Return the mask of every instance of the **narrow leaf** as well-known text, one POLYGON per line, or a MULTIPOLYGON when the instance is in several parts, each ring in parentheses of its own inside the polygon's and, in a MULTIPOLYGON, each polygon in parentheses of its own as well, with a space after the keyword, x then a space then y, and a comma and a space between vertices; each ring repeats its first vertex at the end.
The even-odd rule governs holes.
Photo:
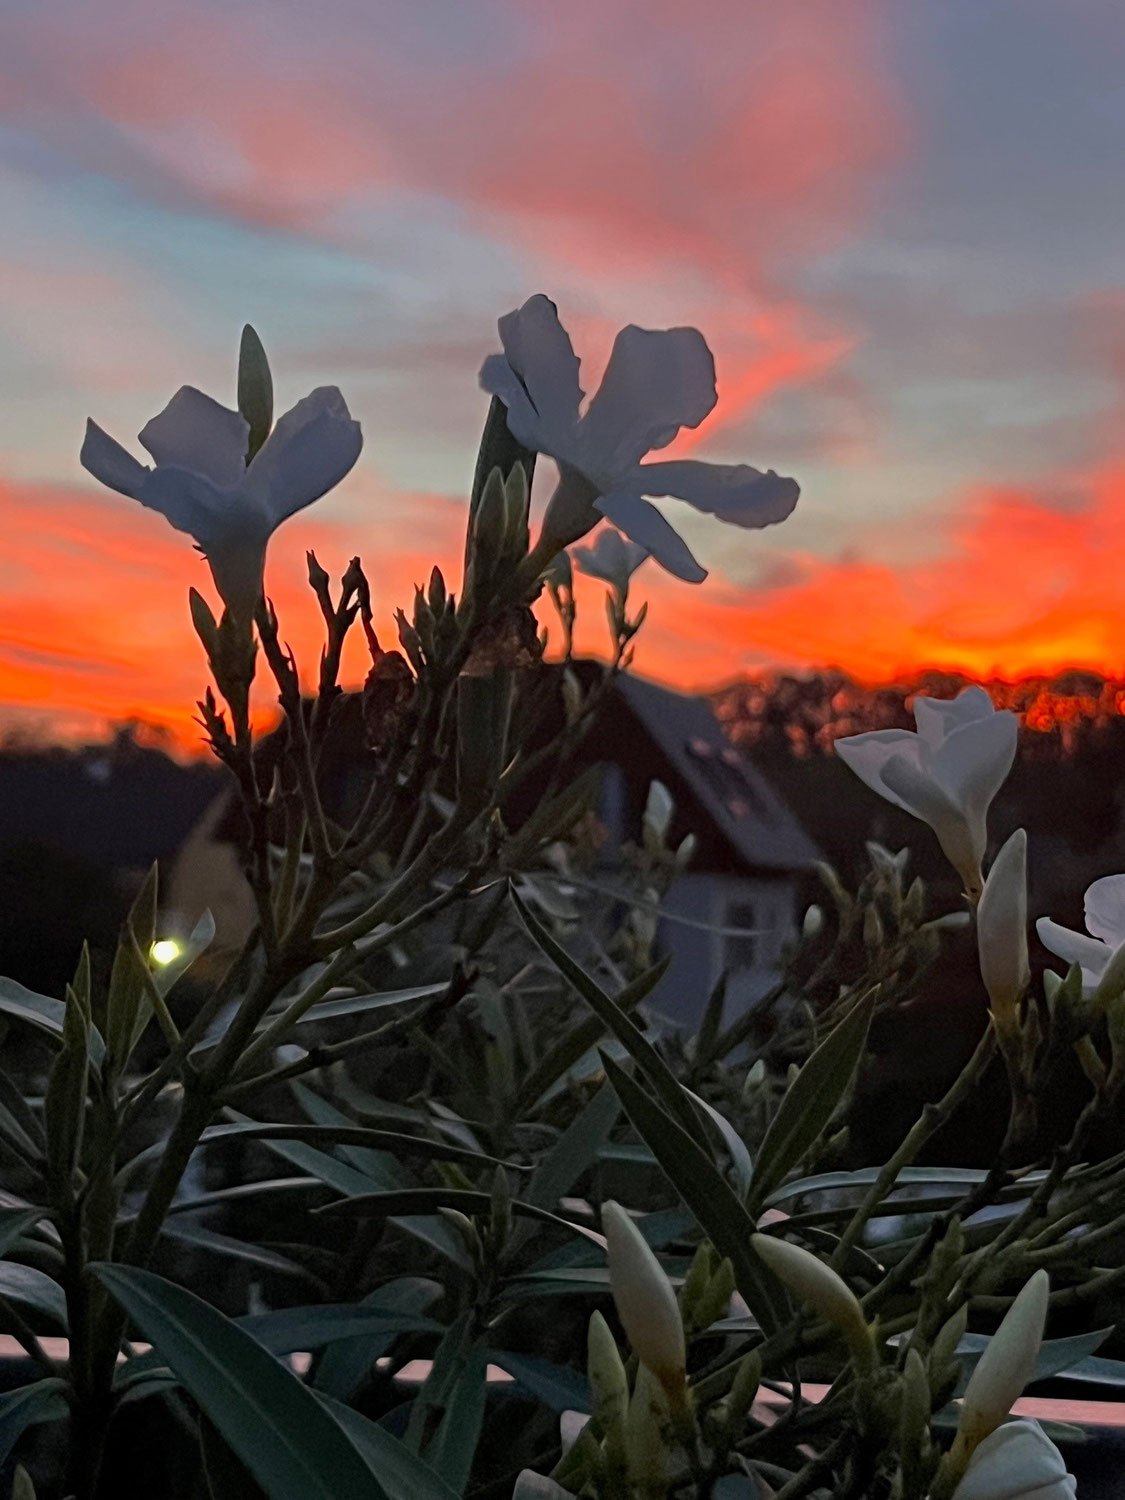
POLYGON ((759 1150, 752 1185, 752 1202, 755 1210, 803 1158, 825 1128, 851 1084, 864 1051, 874 1005, 874 996, 856 1005, 811 1054, 782 1099, 759 1150))
POLYGON ((655 1154, 666 1175, 720 1254, 732 1260, 737 1287, 767 1335, 777 1332, 785 1318, 750 1246, 750 1237, 755 1231, 755 1222, 710 1157, 679 1124, 659 1108, 621 1066, 608 1057, 604 1059, 607 1072, 635 1128, 655 1154))
POLYGON ((663 1107, 687 1133, 692 1134, 696 1127, 694 1113, 683 1088, 637 1025, 570 956, 530 911, 513 889, 511 898, 531 937, 590 1007, 606 1029, 625 1047, 659 1098, 663 1107))
POLYGON ((379 1478, 320 1400, 285 1366, 234 1323, 192 1293, 147 1270, 103 1263, 91 1269, 143 1334, 162 1355, 244 1465, 273 1500, 389 1500, 379 1478))
POLYGON ((0 1464, 5 1463, 16 1443, 28 1427, 66 1417, 70 1411, 66 1397, 67 1385, 62 1379, 48 1378, 4 1394, 0 1399, 0 1464))

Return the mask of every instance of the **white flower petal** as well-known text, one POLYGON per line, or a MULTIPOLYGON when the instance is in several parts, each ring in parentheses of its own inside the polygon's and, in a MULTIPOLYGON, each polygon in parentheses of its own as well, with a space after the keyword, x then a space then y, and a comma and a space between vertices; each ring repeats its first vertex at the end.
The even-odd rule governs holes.
POLYGON ((1018 728, 1016 716, 1008 711, 999 711, 988 717, 966 723, 952 729, 933 751, 930 760, 931 772, 952 799, 963 808, 970 822, 983 822, 992 800, 1010 772, 1016 751, 1018 728))
POLYGON ((919 764, 920 747, 918 735, 899 728, 867 732, 838 739, 834 746, 836 754, 871 789, 905 811, 915 813, 902 798, 885 785, 882 779, 882 770, 892 755, 906 755, 919 764))
POLYGON ((251 464, 246 476, 247 492, 265 511, 274 526, 328 492, 350 472, 363 448, 360 424, 352 419, 342 395, 336 387, 318 387, 280 418, 251 464))
POLYGON ((1094 881, 1086 891, 1084 901, 1086 927, 1092 935, 1115 947, 1125 941, 1125 873, 1103 877, 1094 881))
POLYGON ((521 308, 500 318, 498 328, 508 365, 521 382, 538 416, 543 439, 543 452, 565 457, 576 427, 583 393, 579 384, 579 364, 568 335, 559 321, 556 305, 544 295, 537 294, 526 301, 521 308))
POLYGON ((795 480, 779 476, 771 470, 764 473, 748 465, 721 465, 692 460, 680 460, 636 465, 622 487, 635 485, 637 494, 676 497, 731 524, 750 529, 759 528, 785 520, 793 511, 799 496, 799 486, 795 480))
POLYGON ((1094 979, 1102 973, 1114 949, 1104 942, 1060 925, 1047 917, 1040 917, 1035 924, 1040 941, 1044 947, 1068 964, 1077 963, 1094 979))
POLYGON ((550 452, 544 428, 522 382, 502 354, 494 354, 485 359, 479 374, 479 383, 482 389, 501 400, 507 408, 507 424, 513 436, 527 448, 537 452, 550 452))
POLYGON ((191 535, 205 549, 223 545, 231 536, 239 537, 256 532, 268 532, 268 524, 263 516, 247 512, 243 490, 239 488, 221 489, 200 473, 173 466, 166 466, 146 472, 144 482, 136 498, 149 508, 159 511, 175 528, 191 535))
POLYGON ((682 427, 696 428, 714 407, 717 398, 713 357, 700 331, 688 327, 654 332, 630 325, 618 332, 602 382, 579 425, 581 463, 597 472, 617 476, 632 468, 649 452, 668 445, 682 427))
POLYGON ((581 572, 609 583, 623 593, 632 575, 650 555, 648 549, 632 541, 627 541, 613 526, 603 526, 599 532, 593 547, 573 547, 574 560, 581 572))
POLYGON ((150 471, 94 422, 88 418, 85 437, 80 455, 80 462, 91 475, 109 488, 135 499, 139 497, 146 476, 150 471))
POLYGON ((1022 1417, 1000 1426, 978 1445, 952 1500, 1075 1500, 1077 1482, 1068 1472, 1062 1455, 1036 1422, 1022 1417))
POLYGON ((682 539, 655 506, 633 494, 614 493, 595 500, 596 507, 630 538, 643 547, 668 571, 688 582, 702 582, 708 572, 699 565, 682 539))
POLYGON ((250 429, 244 418, 193 387, 183 386, 164 409, 147 423, 139 435, 139 440, 158 466, 175 466, 203 476, 219 487, 230 487, 239 484, 245 472, 250 429))
POLYGON ((883 787, 892 792, 906 810, 927 822, 937 830, 940 825, 951 820, 964 820, 961 810, 940 784, 920 767, 917 757, 910 754, 896 753, 887 759, 882 768, 881 777, 883 787))
POLYGON ((990 694, 979 685, 963 689, 954 699, 942 699, 919 697, 914 700, 913 709, 919 733, 927 743, 936 748, 949 733, 965 724, 992 716, 995 711, 990 694))

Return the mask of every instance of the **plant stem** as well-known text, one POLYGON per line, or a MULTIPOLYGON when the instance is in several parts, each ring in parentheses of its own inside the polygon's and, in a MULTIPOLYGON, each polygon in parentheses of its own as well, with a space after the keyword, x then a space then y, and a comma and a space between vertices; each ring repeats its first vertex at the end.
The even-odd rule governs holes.
POLYGON ((971 1057, 956 1080, 938 1103, 926 1103, 920 1116, 867 1192, 841 1236, 830 1263, 838 1269, 858 1240, 872 1212, 893 1188, 901 1171, 913 1163, 923 1146, 947 1121, 969 1092, 980 1080, 993 1058, 997 1044, 995 1030, 990 1023, 978 1042, 971 1057))

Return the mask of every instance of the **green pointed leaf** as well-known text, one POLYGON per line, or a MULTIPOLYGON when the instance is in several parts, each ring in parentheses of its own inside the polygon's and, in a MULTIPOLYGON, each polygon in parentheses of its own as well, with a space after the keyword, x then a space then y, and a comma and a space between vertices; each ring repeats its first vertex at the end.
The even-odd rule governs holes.
POLYGON ((199 1418, 199 1439, 203 1472, 211 1500, 265 1500, 264 1492, 241 1462, 234 1454, 213 1425, 204 1415, 199 1418))
MULTIPOLYGON (((396 1308, 361 1303, 357 1304, 317 1304, 246 1315, 234 1320, 235 1324, 275 1356, 318 1350, 337 1343, 360 1343, 368 1349, 377 1341, 388 1345, 402 1333, 423 1333, 443 1335, 445 1325, 423 1315, 419 1309, 396 1308)), ((157 1351, 151 1351, 133 1357, 118 1366, 117 1385, 128 1385, 165 1367, 165 1360, 157 1351)), ((441 1289, 434 1283, 427 1283, 430 1302, 441 1289)))
MULTIPOLYGON (((63 1042, 66 1007, 64 1002, 35 993, 10 978, 0 977, 0 1013, 30 1024, 61 1048, 63 1042)), ((100 1066, 105 1050, 104 1041, 97 1029, 91 1027, 89 1044, 91 1061, 100 1066)))
POLYGON ((534 1356, 495 1350, 486 1350, 487 1359, 510 1375, 526 1391, 551 1410, 558 1412, 572 1410, 588 1412, 592 1410, 592 1400, 585 1376, 574 1370, 534 1356))
MULTIPOLYGON (((324 1352, 315 1369, 314 1386, 323 1393, 344 1401, 350 1398, 372 1369, 376 1360, 391 1348, 400 1330, 387 1328, 383 1333, 367 1332, 361 1336, 336 1340, 324 1352)), ((425 1278, 405 1277, 391 1282, 368 1295, 359 1306, 375 1316, 428 1323, 424 1312, 444 1293, 440 1283, 425 1278)))
POLYGON ((742 1196, 746 1197, 753 1175, 753 1165, 749 1150, 730 1122, 716 1109, 705 1100, 688 1090, 689 1095, 704 1113, 716 1131, 730 1157, 736 1183, 742 1196))
POLYGON ((7 1262, 0 1262, 0 1298, 28 1306, 47 1315, 63 1328, 67 1326, 67 1308, 65 1292, 62 1287, 49 1276, 33 1267, 7 1262))
POLYGON ((161 1233, 180 1242, 227 1257, 247 1262, 260 1268, 315 1281, 308 1271, 296 1262, 270 1249, 204 1227, 194 1223, 186 1223, 179 1219, 169 1218, 162 1227, 161 1233))
POLYGON ((821 1134, 850 1087, 865 1048, 874 1002, 874 997, 856 1005, 811 1054, 782 1099, 760 1148, 752 1182, 752 1200, 757 1209, 790 1171, 797 1166, 821 1134))
POLYGON ((689 1135, 696 1131, 697 1121, 685 1091, 638 1026, 571 957, 530 911, 513 888, 511 898, 531 937, 590 1007, 603 1025, 626 1049, 659 1099, 662 1106, 689 1135))
MULTIPOLYGON (((393 991, 362 994, 324 1001, 311 1007, 297 1021, 296 1025, 303 1025, 313 1022, 321 1022, 433 998, 447 993, 449 987, 447 981, 393 991)), ((261 1030, 266 1029, 267 1022, 262 1024, 261 1030)))
MULTIPOLYGON (((1082 1334, 1044 1341, 1040 1346, 1033 1374, 1027 1385, 1052 1378, 1069 1376, 1073 1379, 1087 1379, 1092 1377, 1076 1373, 1084 1365, 1111 1364, 1116 1362, 1089 1359, 1114 1333, 1113 1327, 1082 1334)), ((957 1350, 962 1367, 962 1373, 955 1395, 962 1395, 973 1370, 992 1340, 989 1336, 969 1333, 961 1339, 957 1350)))
POLYGON ((21 1091, 7 1074, 0 1070, 0 1131, 17 1151, 23 1154, 33 1163, 42 1162, 45 1150, 45 1138, 41 1122, 30 1109, 21 1091))
POLYGON ((778 1331, 785 1317, 749 1243, 756 1227, 753 1219, 705 1150, 649 1097, 618 1063, 607 1057, 604 1061, 607 1073, 637 1131, 656 1156, 667 1177, 719 1253, 732 1261, 737 1286, 755 1318, 768 1335, 778 1331))
MULTIPOLYGON (((436 1188, 417 1188, 387 1192, 370 1193, 329 1204, 314 1211, 320 1216, 373 1217, 404 1214, 435 1213, 442 1207, 454 1208, 469 1215, 490 1213, 493 1199, 490 1194, 471 1190, 436 1188)), ((513 1199, 510 1206, 513 1214, 541 1221, 604 1246, 603 1236, 532 1204, 513 1199)))
MULTIPOLYGON (((839 1189, 852 1189, 873 1184, 882 1172, 881 1166, 847 1171, 825 1172, 790 1181, 773 1190, 763 1202, 766 1207, 777 1206, 795 1197, 839 1189)), ((901 1170, 896 1177, 896 1189, 912 1184, 927 1185, 972 1186, 984 1181, 988 1173, 982 1169, 946 1167, 908 1167, 901 1170)), ((1042 1179, 1042 1172, 1023 1175, 1021 1182, 1029 1185, 1042 1179)), ((904 1213, 909 1207, 909 1200, 903 1199, 904 1213)), ((931 1201, 921 1197, 920 1202, 924 1205, 931 1201)))
POLYGON ((388 1500, 460 1500, 461 1492, 453 1489, 427 1464, 382 1427, 327 1395, 317 1397, 332 1414, 372 1470, 377 1473, 388 1500))
POLYGON ((464 1494, 470 1478, 473 1461, 479 1441, 487 1402, 487 1358, 483 1349, 478 1348, 471 1351, 462 1364, 453 1387, 447 1398, 444 1411, 434 1439, 427 1449, 427 1460, 457 1495, 464 1494))
POLYGON ((47 1210, 39 1208, 20 1209, 16 1208, 2 1208, 0 1212, 0 1257, 4 1256, 21 1236, 41 1219, 45 1217, 47 1210))
POLYGON ((234 1452, 272 1500, 390 1500, 382 1482, 326 1407, 290 1370, 230 1320, 189 1291, 147 1270, 103 1263, 90 1268, 138 1328, 158 1350, 234 1452))
POLYGON ((620 1100, 610 1085, 606 1084, 590 1100, 539 1162, 527 1183, 523 1195, 526 1201, 551 1210, 557 1208, 560 1198, 570 1190, 586 1170, 596 1163, 599 1151, 620 1114, 620 1100))
POLYGON ((205 909, 185 942, 180 943, 177 955, 170 961, 156 966, 153 977, 157 991, 162 997, 166 997, 178 981, 210 946, 214 939, 216 931, 215 921, 210 911, 205 909))
POLYGON ((62 1379, 48 1378, 6 1393, 0 1397, 0 1464, 6 1462, 16 1443, 28 1427, 65 1418, 70 1413, 66 1397, 67 1385, 62 1379))
MULTIPOLYGON (((374 1187, 382 1189, 409 1186, 409 1177, 391 1152, 346 1144, 339 1147, 340 1154, 358 1170, 368 1177, 374 1187)), ((321 1126, 352 1128, 356 1122, 301 1082, 294 1081, 290 1086, 296 1100, 313 1123, 321 1126)))

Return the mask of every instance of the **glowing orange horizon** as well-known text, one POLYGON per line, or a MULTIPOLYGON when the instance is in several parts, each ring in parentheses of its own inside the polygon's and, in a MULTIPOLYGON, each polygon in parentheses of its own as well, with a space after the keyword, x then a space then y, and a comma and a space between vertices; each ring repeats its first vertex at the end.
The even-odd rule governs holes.
MULTIPOLYGON (((1011 488, 979 490, 951 510, 947 526, 935 528, 933 554, 896 568, 885 562, 789 557, 787 581, 756 589, 715 575, 698 589, 683 585, 649 564, 635 579, 634 608, 647 598, 651 609, 637 646, 635 670, 685 690, 705 690, 756 672, 839 667, 859 684, 914 683, 928 669, 1010 684, 1081 668, 1114 680, 1125 675, 1125 609, 1116 591, 1125 570, 1125 464, 1110 464, 1070 481, 1071 504, 1053 510, 1034 495, 1011 488)), ((210 593, 208 571, 189 543, 158 518, 122 501, 80 490, 0 484, 0 516, 5 532, 5 585, 0 602, 0 716, 11 729, 30 725, 49 737, 76 740, 133 717, 163 726, 183 753, 202 748, 193 706, 208 682, 205 664, 189 623, 186 596, 190 584, 210 593)), ((463 507, 439 496, 395 497, 392 513, 373 508, 371 527, 302 515, 286 525, 271 550, 267 585, 307 678, 315 671, 320 645, 319 614, 305 582, 305 549, 312 546, 335 578, 358 550, 371 576, 379 635, 394 642, 393 613, 438 562, 452 588, 458 587, 463 507)), ((606 642, 600 583, 580 576, 578 650, 599 655, 606 642)), ((361 683, 367 660, 357 631, 343 674, 349 686, 361 683)), ((1047 726, 1083 709, 1052 705, 1041 696, 1032 718, 1047 726)), ((274 713, 266 682, 259 690, 259 713, 274 713)), ((558 627, 545 603, 540 617, 557 643, 558 627)))

